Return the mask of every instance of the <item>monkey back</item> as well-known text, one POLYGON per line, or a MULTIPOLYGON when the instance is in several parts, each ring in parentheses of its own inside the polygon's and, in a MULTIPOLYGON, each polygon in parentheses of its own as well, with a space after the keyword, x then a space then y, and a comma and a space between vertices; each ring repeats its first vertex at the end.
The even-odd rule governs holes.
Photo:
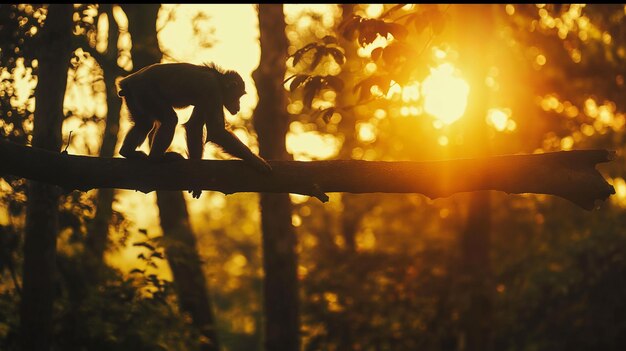
POLYGON ((154 64, 143 68, 138 71, 116 81, 118 89, 118 96, 124 97, 131 93, 135 95, 142 95, 147 98, 156 99, 162 103, 166 103, 173 107, 180 108, 217 98, 221 99, 219 87, 219 79, 214 71, 205 66, 201 66, 187 63, 167 63, 165 64, 154 64))

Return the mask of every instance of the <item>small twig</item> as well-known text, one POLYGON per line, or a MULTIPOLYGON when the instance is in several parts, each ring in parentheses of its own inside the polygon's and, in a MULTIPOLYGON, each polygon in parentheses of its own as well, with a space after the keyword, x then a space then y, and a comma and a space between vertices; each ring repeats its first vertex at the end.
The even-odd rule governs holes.
POLYGON ((320 200, 323 204, 329 201, 329 197, 321 188, 318 183, 313 183, 312 188, 311 195, 316 198, 320 200))
POLYGON ((68 154, 68 151, 67 150, 71 142, 72 132, 71 130, 69 133, 68 140, 67 144, 62 152, 62 154, 68 154))

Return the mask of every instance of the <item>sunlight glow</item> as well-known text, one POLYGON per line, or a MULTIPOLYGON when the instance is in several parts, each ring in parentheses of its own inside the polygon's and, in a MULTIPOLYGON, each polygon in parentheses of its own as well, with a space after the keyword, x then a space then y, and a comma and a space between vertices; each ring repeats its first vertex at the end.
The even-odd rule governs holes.
POLYGON ((501 109, 493 108, 488 111, 486 119, 487 124, 492 126, 497 130, 501 132, 506 130, 511 131, 516 129, 516 122, 510 119, 511 109, 501 109))
POLYGON ((381 15, 383 13, 384 9, 384 5, 382 4, 369 4, 366 9, 366 13, 368 17, 377 17, 381 15))
POLYGON ((612 202, 616 203, 622 207, 626 207, 626 181, 622 178, 617 178, 613 179, 613 184, 615 191, 615 195, 610 198, 612 202))
POLYGON ((359 250, 372 250, 376 245, 376 237, 371 228, 367 228, 361 232, 357 234, 356 241, 357 246, 359 250))
POLYGON ((286 139, 286 145, 287 151, 293 155, 295 160, 304 161, 308 161, 316 159, 327 159, 335 156, 339 149, 340 143, 337 137, 320 133, 316 131, 307 131, 304 125, 299 122, 293 122, 290 126, 290 130, 287 134, 286 139))
POLYGON ((574 144, 574 140, 572 136, 567 136, 561 139, 561 149, 564 150, 571 150, 574 144))
POLYGON ((506 123, 508 119, 508 118, 507 114, 500 110, 496 109, 490 109, 488 113, 487 120, 488 124, 492 125, 493 127, 499 131, 503 131, 506 127, 506 123))
POLYGON ((236 276, 241 276, 245 272, 245 268, 248 262, 245 256, 238 254, 233 254, 227 262, 223 264, 224 270, 230 274, 236 276))
POLYGON ((459 119, 463 114, 466 108, 469 90, 469 86, 466 81, 455 75, 455 69, 453 65, 449 63, 445 63, 431 70, 430 75, 426 78, 422 84, 422 94, 424 97, 424 105, 425 111, 448 125, 459 119))
POLYGON ((406 85, 402 90, 402 101, 406 103, 418 100, 420 96, 420 92, 419 89, 420 85, 416 81, 416 83, 410 85, 406 85))
POLYGON ((448 137, 444 136, 440 136, 438 139, 438 141, 439 145, 443 146, 447 146, 449 144, 449 140, 448 137))
POLYGON ((377 132, 376 128, 373 124, 369 123, 358 123, 357 126, 358 134, 358 138, 360 141, 368 143, 376 140, 376 136, 377 132))

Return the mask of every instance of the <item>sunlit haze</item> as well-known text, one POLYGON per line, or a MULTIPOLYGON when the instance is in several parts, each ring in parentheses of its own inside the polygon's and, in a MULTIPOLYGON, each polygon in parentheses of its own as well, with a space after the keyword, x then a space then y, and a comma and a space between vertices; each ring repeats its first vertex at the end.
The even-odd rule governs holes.
POLYGON ((626 6, 622 4, 156 4, 15 4, 0 5, 0 152, 0 350, 179 350, 183 351, 416 350, 626 350, 626 146, 626 6), (191 66, 211 63, 239 74, 245 82, 245 95, 236 73, 191 66))
POLYGON ((432 69, 430 74, 424 81, 422 85, 422 93, 424 96, 424 108, 426 112, 434 116, 446 124, 451 124, 460 118, 464 113, 467 103, 467 98, 469 91, 469 86, 462 78, 458 77, 452 64, 446 63, 432 69))

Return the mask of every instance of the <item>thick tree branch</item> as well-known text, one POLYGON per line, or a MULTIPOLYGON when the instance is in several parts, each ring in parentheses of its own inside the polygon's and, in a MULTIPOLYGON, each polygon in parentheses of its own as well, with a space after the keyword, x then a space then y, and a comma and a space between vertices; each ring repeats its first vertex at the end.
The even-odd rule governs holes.
POLYGON ((326 192, 371 193, 375 192, 398 193, 420 193, 432 198, 445 197, 455 193, 483 190, 496 190, 508 193, 530 193, 555 195, 569 200, 587 210, 593 209, 597 200, 604 200, 616 192, 595 168, 595 164, 612 160, 615 153, 604 150, 586 150, 527 155, 512 155, 429 162, 375 162, 350 160, 302 162, 296 161, 270 161, 273 171, 270 175, 259 174, 242 161, 188 160, 165 163, 153 163, 147 160, 135 160, 68 155, 20 145, 3 140, 0 144, 0 173, 58 185, 67 189, 88 190, 94 188, 114 188, 139 190, 145 193, 156 190, 181 190, 198 189, 218 191, 228 194, 238 192, 294 193, 315 196, 324 201, 326 192))

